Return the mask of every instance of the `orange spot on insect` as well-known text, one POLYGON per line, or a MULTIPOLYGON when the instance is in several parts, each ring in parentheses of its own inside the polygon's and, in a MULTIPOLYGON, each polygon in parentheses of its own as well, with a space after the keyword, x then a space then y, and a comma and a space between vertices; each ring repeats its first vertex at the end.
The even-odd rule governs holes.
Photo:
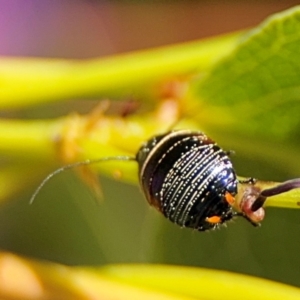
POLYGON ((207 217, 206 220, 208 222, 214 224, 220 223, 221 222, 221 218, 218 216, 213 216, 211 217, 207 217))
POLYGON ((228 204, 233 205, 235 203, 235 199, 233 195, 228 192, 226 192, 225 197, 225 198, 228 203, 228 204))

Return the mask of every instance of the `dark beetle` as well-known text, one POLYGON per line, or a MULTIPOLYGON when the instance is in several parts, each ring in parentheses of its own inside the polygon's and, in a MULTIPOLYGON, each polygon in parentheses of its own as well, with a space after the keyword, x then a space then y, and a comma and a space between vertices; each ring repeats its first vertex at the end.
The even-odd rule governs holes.
POLYGON ((234 212, 231 205, 237 192, 238 181, 234 170, 228 155, 213 141, 204 134, 197 131, 181 130, 171 132, 153 137, 142 146, 138 152, 136 158, 139 165, 139 180, 148 202, 160 211, 171 221, 183 227, 190 227, 202 231, 215 228, 232 218, 238 213, 234 212))
POLYGON ((267 198, 300 187, 300 178, 286 181, 271 188, 262 190, 256 186, 253 178, 243 181, 238 181, 237 177, 227 153, 220 148, 215 142, 199 131, 183 130, 177 130, 153 137, 143 144, 135 157, 125 156, 115 156, 81 161, 64 166, 49 174, 38 187, 30 199, 31 204, 44 184, 55 175, 65 170, 84 165, 114 160, 127 161, 137 161, 139 168, 139 180, 147 201, 171 221, 183 227, 189 227, 201 231, 217 228, 222 224, 236 216, 242 216, 256 227, 264 217, 263 205, 267 198), (238 184, 244 187, 238 191, 238 184), (233 206, 238 210, 234 211, 233 206))

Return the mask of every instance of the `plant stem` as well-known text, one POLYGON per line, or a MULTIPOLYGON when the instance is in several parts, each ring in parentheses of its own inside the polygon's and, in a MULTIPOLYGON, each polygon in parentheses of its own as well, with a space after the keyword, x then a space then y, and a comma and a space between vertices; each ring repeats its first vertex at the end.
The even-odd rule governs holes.
POLYGON ((227 53, 235 44, 240 34, 235 33, 211 39, 164 47, 110 57, 78 61, 59 59, 13 58, 3 57, 0 61, 0 76, 1 80, 0 101, 0 108, 11 108, 22 107, 39 103, 53 102, 70 98, 94 97, 131 94, 139 90, 145 95, 145 86, 166 79, 206 70, 227 53))
POLYGON ((32 121, 18 120, 2 120, 0 122, 0 153, 4 156, 10 156, 22 158, 26 160, 30 158, 34 158, 34 160, 45 159, 45 158, 50 159, 54 157, 54 153, 53 142, 55 138, 54 134, 55 134, 60 126, 60 122, 42 121, 36 120, 32 121))

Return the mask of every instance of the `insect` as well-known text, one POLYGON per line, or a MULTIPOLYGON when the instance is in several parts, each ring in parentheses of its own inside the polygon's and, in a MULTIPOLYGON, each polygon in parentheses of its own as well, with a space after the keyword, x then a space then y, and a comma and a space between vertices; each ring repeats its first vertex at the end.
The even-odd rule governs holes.
POLYGON ((201 132, 189 130, 176 130, 152 137, 141 146, 135 157, 125 156, 106 157, 93 160, 86 160, 64 166, 51 173, 41 183, 31 198, 30 203, 32 203, 39 191, 50 178, 61 172, 74 167, 113 160, 137 161, 139 168, 139 181, 143 192, 148 202, 172 222, 182 227, 188 227, 200 231, 204 231, 217 228, 236 216, 242 216, 256 227, 264 216, 263 204, 267 198, 295 188, 300 187, 300 179, 289 180, 273 188, 266 189, 262 191, 255 187, 255 181, 252 177, 244 181, 239 181, 228 154, 223 150, 211 139, 201 132), (238 194, 238 184, 247 184, 246 188, 242 195, 238 194), (236 198, 240 199, 240 209, 235 209, 236 198))
POLYGON ((172 132, 154 137, 144 144, 137 153, 137 161, 139 165, 139 180, 147 200, 152 205, 160 211, 167 218, 171 221, 183 227, 190 227, 202 231, 214 228, 228 220, 232 219, 234 213, 231 205, 237 192, 238 181, 233 167, 227 154, 210 139, 202 133, 188 130, 181 130, 172 132))

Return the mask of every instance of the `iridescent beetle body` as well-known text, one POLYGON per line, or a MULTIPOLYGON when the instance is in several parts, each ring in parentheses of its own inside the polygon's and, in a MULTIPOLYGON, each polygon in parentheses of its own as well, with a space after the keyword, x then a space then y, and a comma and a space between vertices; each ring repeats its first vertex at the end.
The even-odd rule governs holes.
POLYGON ((227 154, 213 141, 201 132, 186 130, 180 130, 153 137, 142 146, 138 152, 136 158, 139 165, 139 177, 142 188, 149 203, 155 207, 160 211, 171 221, 181 226, 193 228, 202 231, 216 228, 221 224, 231 219, 236 214, 233 210, 230 204, 237 192, 238 181, 234 170, 227 154))

